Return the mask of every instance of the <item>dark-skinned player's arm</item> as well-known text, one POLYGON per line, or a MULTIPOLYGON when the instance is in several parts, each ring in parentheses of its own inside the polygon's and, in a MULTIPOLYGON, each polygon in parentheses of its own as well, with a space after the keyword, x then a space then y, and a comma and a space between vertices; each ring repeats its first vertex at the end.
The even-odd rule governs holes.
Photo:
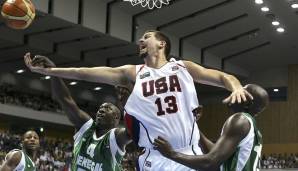
POLYGON ((8 153, 6 157, 6 159, 0 168, 0 171, 13 171, 17 166, 21 160, 22 155, 21 151, 14 151, 9 153, 8 153))
POLYGON ((250 124, 248 120, 241 114, 235 114, 226 121, 223 132, 222 136, 218 140, 208 154, 200 155, 196 156, 192 155, 187 155, 174 151, 169 143, 161 137, 155 138, 154 144, 156 149, 161 152, 161 154, 173 160, 186 166, 194 169, 203 170, 215 170, 219 168, 221 164, 229 158, 236 150, 238 145, 241 141, 248 133, 250 128, 250 124))
MULTIPOLYGON (((125 146, 132 141, 128 134, 127 129, 125 128, 118 128, 115 130, 115 134, 117 141, 118 146, 120 147, 123 152, 125 147, 125 146)), ((131 94, 131 90, 128 89, 128 88, 120 86, 117 86, 116 89, 118 101, 120 103, 117 105, 123 109, 130 94, 131 94)))
POLYGON ((59 103, 69 119, 75 126, 78 131, 87 121, 91 119, 90 115, 80 109, 72 97, 69 90, 62 79, 56 77, 52 77, 51 82, 52 92, 53 96, 59 103))
POLYGON ((212 148, 213 148, 215 144, 204 135, 200 129, 200 139, 199 144, 204 154, 209 153, 212 148))
MULTIPOLYGON (((80 109, 72 97, 70 92, 69 90, 62 79, 56 77, 52 77, 51 80, 51 88, 52 94, 55 100, 57 100, 66 114, 69 119, 74 125, 77 130, 79 130, 85 122, 86 123, 91 118, 87 113, 80 109)), ((55 65, 49 58, 42 56, 36 56, 32 61, 32 65, 35 66, 47 68, 55 67, 55 65)))

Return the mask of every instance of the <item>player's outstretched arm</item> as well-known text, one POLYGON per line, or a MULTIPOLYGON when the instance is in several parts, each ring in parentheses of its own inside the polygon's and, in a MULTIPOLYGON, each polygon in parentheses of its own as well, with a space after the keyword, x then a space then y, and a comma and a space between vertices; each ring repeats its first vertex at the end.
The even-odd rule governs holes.
POLYGON ((3 164, 0 168, 0 171, 13 171, 17 166, 21 160, 22 154, 20 151, 15 151, 8 153, 6 157, 6 159, 3 164))
MULTIPOLYGON (((74 124, 77 129, 80 129, 82 125, 90 119, 90 116, 79 108, 76 103, 72 97, 70 92, 69 90, 62 79, 56 77, 52 77, 51 82, 51 87, 53 96, 59 103, 67 115, 70 121, 74 124)), ((56 66, 49 58, 42 56, 37 56, 31 61, 32 66, 36 67, 49 68, 56 67, 56 66)))
POLYGON ((247 101, 247 98, 252 99, 254 98, 242 87, 242 86, 238 79, 232 75, 216 70, 212 69, 208 69, 201 66, 193 62, 189 61, 183 61, 187 69, 192 76, 195 82, 210 85, 221 87, 223 87, 232 92, 230 96, 222 101, 225 103, 229 103, 234 104, 235 102, 239 103, 247 101))
POLYGON ((156 149, 161 152, 161 154, 177 162, 194 169, 199 170, 214 170, 220 167, 220 165, 230 157, 236 150, 238 145, 241 141, 248 133, 250 128, 250 124, 248 120, 243 116, 237 114, 229 119, 226 123, 222 135, 208 154, 195 156, 193 155, 187 155, 174 151, 171 146, 166 140, 161 137, 155 138, 154 144, 156 149))
POLYGON ((136 66, 131 65, 127 65, 119 67, 111 68, 113 67, 94 67, 88 68, 84 67, 76 68, 56 68, 58 67, 46 68, 32 65, 32 60, 30 56, 30 53, 27 53, 24 57, 25 64, 26 64, 29 69, 33 72, 39 73, 41 74, 53 76, 70 79, 83 80, 87 81, 94 82, 104 83, 112 85, 121 85, 126 86, 131 82, 129 81, 134 81, 135 67, 136 66))

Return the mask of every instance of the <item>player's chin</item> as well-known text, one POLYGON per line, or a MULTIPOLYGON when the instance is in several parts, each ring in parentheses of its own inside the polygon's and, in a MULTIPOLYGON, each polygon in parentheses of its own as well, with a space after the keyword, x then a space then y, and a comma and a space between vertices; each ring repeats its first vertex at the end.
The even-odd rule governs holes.
POLYGON ((95 123, 95 125, 100 125, 100 120, 96 118, 95 123))
POLYGON ((96 126, 99 126, 104 124, 104 120, 101 118, 96 118, 95 123, 96 126))
POLYGON ((27 148, 33 150, 35 150, 39 148, 39 145, 35 144, 36 145, 27 145, 27 148))

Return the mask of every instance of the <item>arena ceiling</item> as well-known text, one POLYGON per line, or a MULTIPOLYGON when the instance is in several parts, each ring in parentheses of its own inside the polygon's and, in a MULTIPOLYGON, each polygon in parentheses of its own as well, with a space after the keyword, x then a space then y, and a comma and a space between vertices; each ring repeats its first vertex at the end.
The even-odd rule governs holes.
MULTIPOLYGON (((109 12, 113 11, 110 9, 116 8, 123 11, 131 16, 133 26, 131 40, 127 41, 114 37, 110 36, 108 25, 105 34, 89 29, 78 24, 74 24, 56 17, 52 15, 38 11, 37 16, 33 24, 27 30, 13 30, 7 27, 3 21, 0 22, 0 72, 15 72, 15 70, 25 68, 23 60, 23 55, 27 52, 46 55, 55 61, 58 66, 99 66, 103 65, 112 66, 117 66, 129 63, 135 64, 141 62, 137 55, 137 47, 135 43, 137 39, 136 32, 138 28, 138 21, 142 20, 154 26, 153 28, 169 33, 179 38, 179 55, 183 55, 183 42, 186 41, 201 49, 199 63, 205 66, 216 68, 225 71, 225 65, 227 61, 235 65, 239 66, 244 70, 250 73, 255 71, 277 67, 285 67, 290 64, 298 64, 298 43, 298 25, 297 18, 298 10, 292 9, 290 5, 295 0, 264 0, 264 5, 257 5, 254 0, 172 0, 170 4, 159 9, 150 10, 136 6, 132 7, 130 3, 119 0, 107 0, 107 6, 109 12), (217 67, 208 64, 208 55, 210 53, 221 59, 217 67), (285 29, 285 33, 277 33, 276 28, 270 23, 276 18, 285 29), (265 13, 261 11, 260 8, 265 5, 271 10, 265 13)), ((37 75, 27 72, 25 76, 29 79, 37 75)), ((108 13, 108 18, 111 13, 108 13)))

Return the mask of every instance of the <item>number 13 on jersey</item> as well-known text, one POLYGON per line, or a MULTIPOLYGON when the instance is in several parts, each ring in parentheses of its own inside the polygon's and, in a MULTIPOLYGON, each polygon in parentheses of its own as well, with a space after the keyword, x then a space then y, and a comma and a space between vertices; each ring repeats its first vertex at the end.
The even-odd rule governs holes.
POLYGON ((163 99, 159 98, 158 97, 155 101, 155 103, 157 107, 157 114, 158 116, 165 115, 165 113, 172 114, 172 113, 176 113, 178 110, 177 102, 176 101, 176 97, 174 96, 168 96, 163 99))

